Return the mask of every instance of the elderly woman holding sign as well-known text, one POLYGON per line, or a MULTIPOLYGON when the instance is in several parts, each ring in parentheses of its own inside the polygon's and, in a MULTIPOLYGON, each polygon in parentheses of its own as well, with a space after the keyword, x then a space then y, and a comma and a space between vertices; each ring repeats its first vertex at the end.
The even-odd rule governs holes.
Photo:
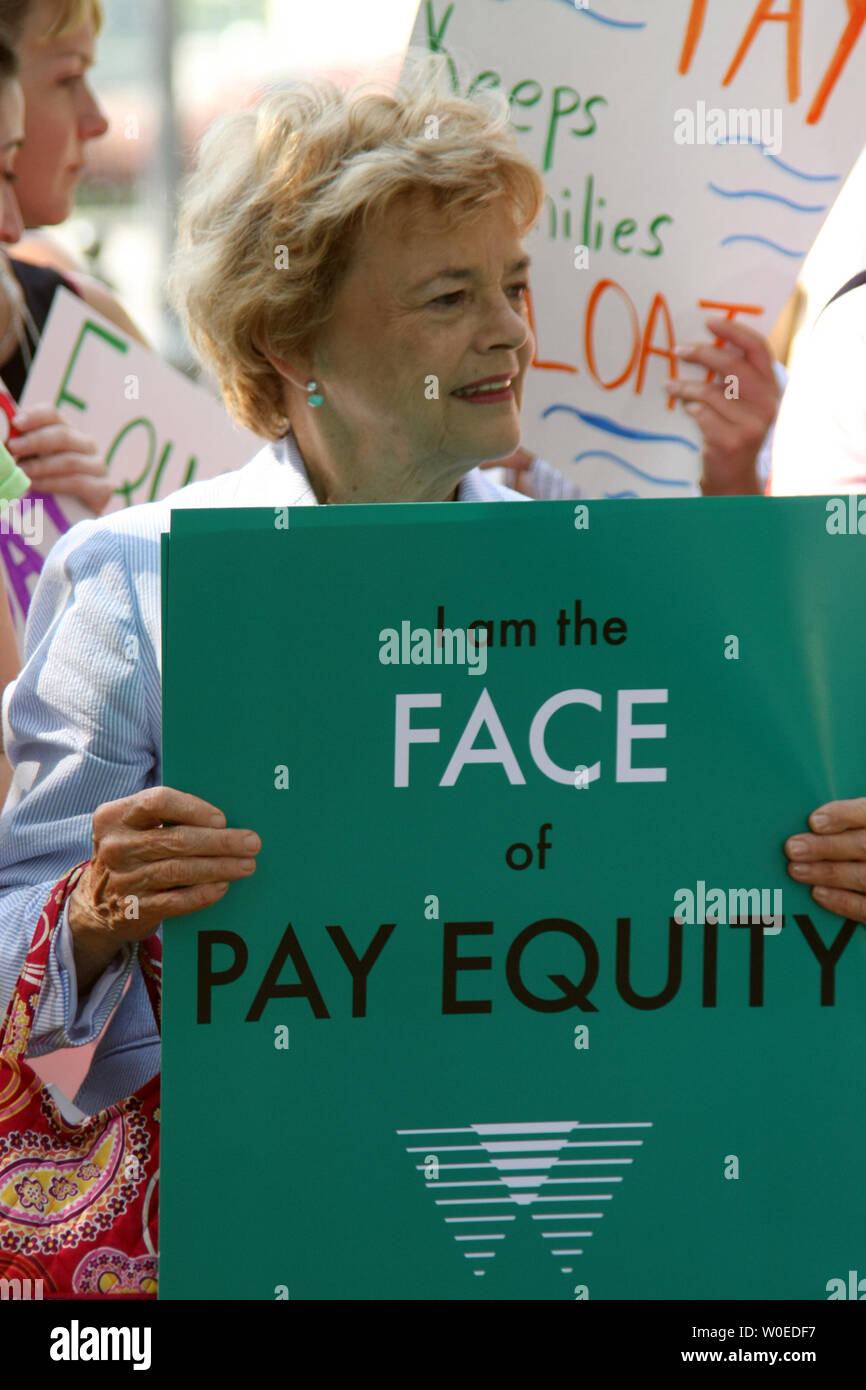
POLYGON ((174 497, 75 527, 53 550, 32 603, 26 665, 4 702, 6 745, 15 774, 0 830, 0 1010, 14 989, 38 915, 57 880, 75 861, 90 861, 63 909, 36 1018, 34 1053, 91 1042, 119 1003, 76 1101, 87 1112, 132 1093, 159 1069, 158 1038, 136 958, 138 942, 155 932, 162 919, 196 913, 253 871, 260 841, 252 829, 228 827, 221 810, 190 793, 160 785, 160 537, 175 506, 290 506, 339 502, 504 500, 515 496, 492 482, 476 465, 511 454, 519 442, 522 386, 533 349, 526 302, 528 257, 521 239, 541 211, 542 179, 520 151, 499 101, 471 102, 445 95, 447 74, 438 74, 422 70, 393 96, 344 94, 329 85, 298 85, 220 123, 206 140, 182 215, 175 293, 195 343, 216 374, 233 417, 275 441, 238 472, 190 486, 174 497))
MULTIPOLYGON (((174 497, 74 528, 54 549, 33 602, 26 666, 4 706, 7 744, 16 775, 0 829, 0 1002, 4 1007, 22 966, 33 925, 59 877, 77 861, 89 861, 61 913, 36 1022, 36 1052, 94 1040, 117 1005, 77 1101, 88 1112, 131 1093, 157 1071, 158 1041, 140 970, 134 968, 138 943, 155 932, 161 920, 196 913, 254 871, 260 841, 253 828, 228 827, 222 810, 190 793, 160 785, 160 537, 175 506, 309 505, 345 502, 507 500, 515 495, 491 483, 477 465, 512 453, 520 441, 520 403, 532 346, 526 302, 528 257, 522 240, 543 206, 543 181, 520 150, 494 93, 469 101, 451 96, 444 66, 436 64, 388 96, 341 93, 329 85, 299 85, 221 123, 207 139, 182 217, 175 293, 197 347, 217 375, 233 417, 274 441, 239 472, 193 485, 174 497)), ((826 905, 866 920, 859 865, 831 864, 839 889, 826 905)), ((845 836, 829 834, 808 860, 858 859, 845 836)), ((846 823, 866 824, 857 802, 846 823)), ((825 831, 844 828, 837 808, 825 831)))

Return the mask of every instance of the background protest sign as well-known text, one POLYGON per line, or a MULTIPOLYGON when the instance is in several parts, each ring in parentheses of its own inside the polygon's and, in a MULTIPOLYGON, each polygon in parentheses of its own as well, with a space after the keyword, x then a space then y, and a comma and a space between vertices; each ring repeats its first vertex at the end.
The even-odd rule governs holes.
POLYGON ((95 439, 105 455, 108 475, 118 492, 106 511, 163 497, 192 481, 217 475, 243 465, 262 447, 263 441, 232 422, 221 405, 200 388, 128 336, 76 296, 61 288, 57 293, 20 403, 24 408, 42 401, 55 405, 69 422, 95 439))
MULTIPOLYGON (((243 465, 261 448, 264 441, 235 425, 218 402, 124 333, 78 297, 60 287, 55 297, 20 403, 22 409, 46 402, 57 407, 69 423, 94 438, 105 456, 108 475, 118 490, 104 512, 163 497, 194 480, 214 476, 243 465)), ((58 537, 80 520, 93 518, 93 513, 76 499, 32 492, 12 509, 0 529, 0 554, 5 569, 7 590, 20 644, 29 604, 45 559, 58 537), (19 512, 25 524, 15 524, 19 512)))
POLYGON ((165 924, 160 1287, 165 1298, 328 1299, 823 1299, 843 1296, 866 1243, 863 1201, 866 932, 823 911, 788 877, 781 844, 822 800, 864 793, 866 659, 856 633, 866 551, 819 499, 590 504, 373 506, 174 513, 163 590, 164 781, 207 798, 263 839, 255 874, 205 913, 165 924), (488 641, 465 640, 472 623, 488 623, 488 641))
POLYGON ((679 374, 673 344, 707 338, 707 316, 735 317, 766 335, 795 284, 796 274, 866 137, 861 100, 866 74, 865 0, 780 4, 773 0, 678 0, 649 6, 642 0, 604 0, 600 4, 549 0, 421 0, 411 42, 463 62, 462 95, 491 86, 506 95, 521 143, 545 178, 548 196, 538 227, 528 238, 538 359, 526 382, 524 442, 594 496, 681 495, 698 477, 698 430, 681 408, 669 409, 663 383, 679 374))

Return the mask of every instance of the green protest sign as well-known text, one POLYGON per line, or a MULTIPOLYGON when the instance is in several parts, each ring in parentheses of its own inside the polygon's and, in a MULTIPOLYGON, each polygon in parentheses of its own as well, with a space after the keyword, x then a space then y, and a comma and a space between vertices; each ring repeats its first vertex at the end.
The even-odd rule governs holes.
POLYGON ((782 846, 822 801, 866 792, 862 623, 866 541, 821 499, 499 504, 174 512, 164 575, 164 782, 209 799, 263 840, 255 874, 205 913, 166 923, 160 1284, 162 1297, 273 1299, 820 1299, 855 1296, 866 1275, 864 929, 824 911, 788 876, 782 846))

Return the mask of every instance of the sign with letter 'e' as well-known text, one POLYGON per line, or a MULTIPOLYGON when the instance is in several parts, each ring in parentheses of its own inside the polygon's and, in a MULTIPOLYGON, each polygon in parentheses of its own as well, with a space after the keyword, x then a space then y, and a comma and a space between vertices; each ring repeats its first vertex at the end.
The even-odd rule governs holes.
POLYGON ((85 302, 61 287, 57 292, 20 403, 25 410, 46 402, 56 407, 67 422, 95 440, 105 459, 107 475, 116 488, 106 512, 164 497, 183 486, 240 467, 257 453, 265 442, 232 422, 218 400, 116 327, 85 302))
MULTIPOLYGON (((47 404, 56 407, 67 423, 95 441, 116 492, 105 512, 163 497, 193 481, 215 476, 243 465, 260 449, 263 441, 231 423, 223 408, 202 389, 132 339, 74 294, 61 287, 56 292, 20 402, 23 411, 47 404)), ((0 506, 0 581, 4 576, 21 649, 31 599, 49 551, 70 526, 95 514, 76 498, 30 491, 24 499, 8 508, 0 506)), ((16 406, 0 381, 0 395, 6 394, 6 407, 0 410, 0 437, 5 442, 16 406)))
POLYGON ((787 873, 783 845, 819 803, 866 793, 864 613, 866 542, 837 499, 684 501, 324 507, 175 512, 164 555, 164 782, 207 799, 263 840, 255 872, 205 912, 166 922, 160 1294, 181 1299, 823 1299, 840 1296, 865 1254, 865 928, 824 910, 787 873))

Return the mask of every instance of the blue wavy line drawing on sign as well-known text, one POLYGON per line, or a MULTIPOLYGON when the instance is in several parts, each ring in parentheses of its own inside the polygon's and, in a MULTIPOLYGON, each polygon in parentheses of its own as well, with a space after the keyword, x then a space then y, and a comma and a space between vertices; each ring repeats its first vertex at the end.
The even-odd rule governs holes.
POLYGON ((805 251, 799 251, 786 248, 760 235, 736 234, 723 238, 719 245, 726 246, 738 242, 749 242, 763 245, 772 250, 787 257, 799 259, 806 255, 805 251))
POLYGON ((574 4, 574 0, 560 0, 561 3, 568 5, 572 12, 584 15, 604 25, 625 29, 641 29, 646 27, 646 21, 628 21, 620 20, 603 15, 583 5, 574 4))
POLYGON ((665 443, 675 443, 681 445, 694 452, 698 452, 698 445, 692 440, 681 435, 652 432, 622 425, 606 416, 591 412, 585 411, 566 403, 555 403, 542 410, 542 420, 555 412, 560 411, 573 414, 584 423, 620 437, 644 442, 665 443))
MULTIPOLYGON (((688 488, 692 486, 690 480, 672 479, 657 476, 649 473, 610 451, 600 450, 586 450, 575 456, 573 461, 576 465, 588 458, 602 458, 612 461, 643 480, 656 485, 683 488, 688 488)), ((609 493, 605 495, 611 497, 631 495, 637 496, 633 493, 623 493, 613 494, 609 493)))
POLYGON ((719 145, 743 144, 750 145, 761 150, 764 157, 785 172, 805 181, 814 182, 838 182, 842 176, 829 174, 824 175, 807 173, 788 164, 777 156, 769 152, 769 147, 763 142, 748 136, 744 138, 729 136, 718 141, 719 145))
POLYGON ((806 205, 795 202, 780 195, 764 190, 725 190, 711 182, 706 186, 712 193, 727 199, 757 198, 772 201, 783 205, 797 212, 806 213, 817 213, 827 211, 828 205, 806 205))

